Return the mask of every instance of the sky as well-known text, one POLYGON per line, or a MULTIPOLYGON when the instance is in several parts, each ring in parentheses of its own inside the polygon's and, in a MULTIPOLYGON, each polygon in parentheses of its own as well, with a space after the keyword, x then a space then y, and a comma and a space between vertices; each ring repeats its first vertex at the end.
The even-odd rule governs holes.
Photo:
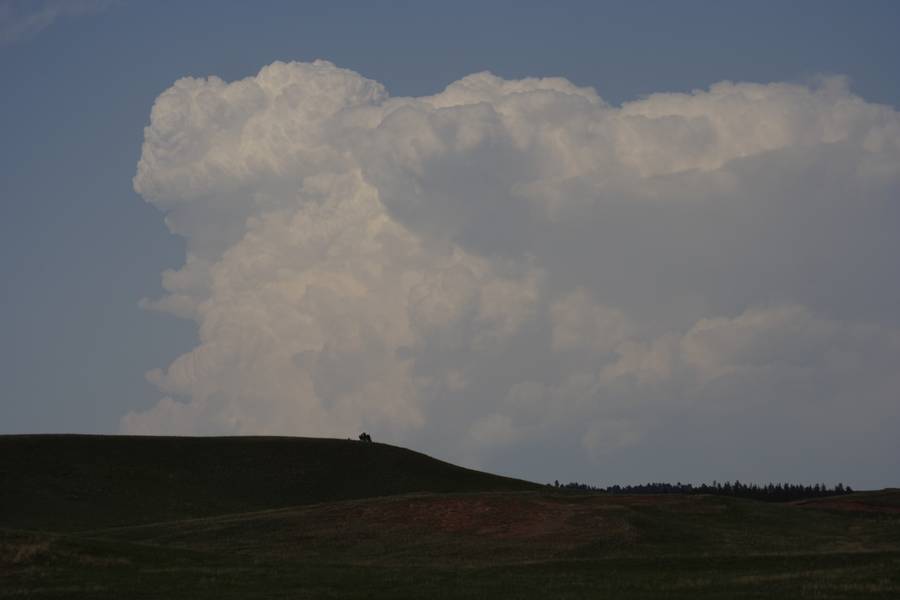
POLYGON ((534 480, 618 483, 730 480, 848 483, 857 487, 900 486, 900 159, 900 8, 895 2, 606 2, 177 2, 36 0, 0 2, 0 274, 4 283, 0 304, 0 433, 272 434, 353 437, 360 431, 458 463, 534 480))

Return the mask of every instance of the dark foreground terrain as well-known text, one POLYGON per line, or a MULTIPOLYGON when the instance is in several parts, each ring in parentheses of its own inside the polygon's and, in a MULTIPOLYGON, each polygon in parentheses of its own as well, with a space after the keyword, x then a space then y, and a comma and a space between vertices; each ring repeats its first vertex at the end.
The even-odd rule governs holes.
POLYGON ((291 438, 143 438, 72 436, 0 436, 0 598, 696 598, 900 598, 900 490, 866 492, 787 505, 713 496, 623 496, 558 492, 530 483, 462 469, 404 449, 355 441, 291 438))

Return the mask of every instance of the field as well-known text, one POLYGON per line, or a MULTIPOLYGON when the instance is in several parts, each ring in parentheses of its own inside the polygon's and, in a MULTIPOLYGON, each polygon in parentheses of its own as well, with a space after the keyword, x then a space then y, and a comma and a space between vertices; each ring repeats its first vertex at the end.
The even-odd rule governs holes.
POLYGON ((900 490, 885 490, 790 504, 776 504, 713 496, 622 496, 568 493, 521 481, 462 469, 398 447, 352 441, 293 438, 144 438, 71 436, 6 436, 0 444, 0 598, 770 598, 900 598, 900 490))

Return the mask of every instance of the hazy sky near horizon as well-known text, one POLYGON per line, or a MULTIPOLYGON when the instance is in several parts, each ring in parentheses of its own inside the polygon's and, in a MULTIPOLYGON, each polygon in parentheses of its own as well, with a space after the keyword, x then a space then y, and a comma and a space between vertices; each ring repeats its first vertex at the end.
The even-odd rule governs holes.
POLYGON ((825 481, 868 487, 900 485, 900 88, 900 7, 894 2, 629 3, 177 2, 37 0, 0 3, 0 190, 3 214, 0 313, 0 433, 59 432, 114 433, 353 435, 361 431, 453 461, 530 479, 614 483, 715 479, 825 481))

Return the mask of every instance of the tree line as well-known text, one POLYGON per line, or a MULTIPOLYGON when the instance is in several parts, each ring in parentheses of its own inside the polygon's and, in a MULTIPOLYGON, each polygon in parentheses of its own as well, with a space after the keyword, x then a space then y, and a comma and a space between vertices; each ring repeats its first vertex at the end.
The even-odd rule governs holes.
POLYGON ((832 487, 822 484, 794 484, 790 483, 746 484, 737 481, 731 482, 722 482, 714 481, 710 484, 705 483, 697 485, 689 483, 650 483, 634 485, 614 485, 603 487, 575 482, 561 484, 557 481, 551 486, 563 490, 596 492, 613 494, 704 494, 737 497, 772 502, 783 502, 848 494, 855 490, 840 483, 832 487))

